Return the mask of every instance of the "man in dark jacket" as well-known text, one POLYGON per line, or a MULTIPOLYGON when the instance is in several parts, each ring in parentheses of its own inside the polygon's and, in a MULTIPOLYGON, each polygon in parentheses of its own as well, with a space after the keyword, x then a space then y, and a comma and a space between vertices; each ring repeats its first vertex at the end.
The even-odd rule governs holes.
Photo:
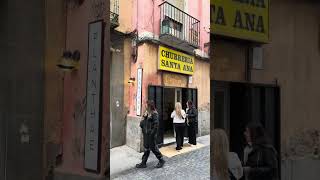
POLYGON ((192 101, 189 100, 187 103, 187 108, 186 112, 187 116, 188 136, 189 136, 189 144, 193 145, 197 145, 196 138, 198 122, 197 120, 198 114, 197 110, 194 106, 192 102, 192 101))
POLYGON ((143 120, 140 122, 140 126, 142 129, 143 136, 144 142, 144 154, 142 158, 142 162, 141 163, 136 165, 137 168, 147 168, 146 163, 148 159, 151 150, 155 155, 159 161, 159 162, 156 166, 156 168, 162 168, 165 162, 162 155, 157 146, 156 140, 157 138, 157 134, 159 125, 158 114, 155 108, 153 101, 148 101, 147 104, 147 110, 143 116, 143 120))
POLYGON ((252 141, 252 149, 247 158, 244 169, 246 176, 248 180, 276 180, 279 178, 277 153, 274 147, 269 143, 264 131, 263 127, 259 124, 251 124, 247 126, 245 134, 247 141, 252 141))

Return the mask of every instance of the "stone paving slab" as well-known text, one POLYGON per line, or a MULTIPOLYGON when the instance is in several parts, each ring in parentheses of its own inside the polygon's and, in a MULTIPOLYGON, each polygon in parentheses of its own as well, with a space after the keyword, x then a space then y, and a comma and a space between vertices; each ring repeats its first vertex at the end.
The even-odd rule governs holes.
POLYGON ((209 170, 210 166, 210 147, 206 146, 197 150, 177 156, 170 158, 165 158, 166 162, 165 166, 160 169, 153 168, 157 164, 157 160, 148 161, 148 167, 144 169, 139 169, 133 168, 115 175, 111 176, 111 179, 118 180, 173 180, 171 179, 180 180, 210 180, 210 174, 209 170))

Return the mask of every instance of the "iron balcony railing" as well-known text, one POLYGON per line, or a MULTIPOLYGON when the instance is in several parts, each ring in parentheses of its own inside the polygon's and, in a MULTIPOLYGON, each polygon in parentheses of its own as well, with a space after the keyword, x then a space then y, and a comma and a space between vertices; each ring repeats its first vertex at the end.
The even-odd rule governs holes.
POLYGON ((159 5, 160 9, 160 36, 165 35, 170 35, 185 41, 191 45, 195 47, 199 47, 200 43, 200 21, 183 11, 171 4, 167 2, 165 2, 159 5))
POLYGON ((111 0, 110 3, 110 22, 112 27, 114 28, 118 26, 119 26, 119 0, 111 0))

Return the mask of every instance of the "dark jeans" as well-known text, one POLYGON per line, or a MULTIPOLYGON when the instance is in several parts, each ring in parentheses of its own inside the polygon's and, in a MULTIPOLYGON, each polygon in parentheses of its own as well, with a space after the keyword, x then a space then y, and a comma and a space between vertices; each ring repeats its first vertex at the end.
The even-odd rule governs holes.
POLYGON ((152 151, 159 160, 162 159, 162 155, 160 151, 159 150, 158 146, 156 144, 156 137, 158 136, 154 135, 144 135, 144 153, 142 158, 142 162, 145 163, 146 163, 150 154, 150 151, 152 151))
POLYGON ((174 123, 175 130, 176 134, 176 140, 177 148, 181 148, 183 145, 184 139, 184 135, 185 123, 174 123))
POLYGON ((188 130, 189 142, 191 144, 195 145, 197 144, 196 139, 196 123, 194 122, 189 122, 188 130))

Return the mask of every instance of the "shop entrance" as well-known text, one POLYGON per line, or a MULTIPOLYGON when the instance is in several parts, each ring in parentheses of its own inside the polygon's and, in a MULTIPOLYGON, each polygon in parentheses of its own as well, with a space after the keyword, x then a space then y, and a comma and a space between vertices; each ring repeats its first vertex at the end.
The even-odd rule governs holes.
POLYGON ((277 151, 280 152, 280 90, 278 86, 273 86, 244 83, 223 82, 219 81, 211 81, 212 92, 214 97, 214 117, 214 128, 221 128, 226 130, 230 138, 230 150, 237 153, 241 158, 243 154, 243 148, 245 144, 245 141, 243 133, 247 123, 253 121, 260 122, 265 127, 266 131, 277 151))
MULTIPOLYGON (((175 107, 175 102, 180 102, 184 111, 186 108, 186 104, 188 100, 192 100, 197 107, 197 89, 185 88, 170 87, 154 86, 149 86, 148 91, 148 99, 154 101, 159 114, 159 126, 158 139, 157 141, 159 145, 166 144, 173 142, 175 142, 175 136, 172 117, 170 117, 175 107)), ((184 134, 187 136, 187 133, 184 134)))

